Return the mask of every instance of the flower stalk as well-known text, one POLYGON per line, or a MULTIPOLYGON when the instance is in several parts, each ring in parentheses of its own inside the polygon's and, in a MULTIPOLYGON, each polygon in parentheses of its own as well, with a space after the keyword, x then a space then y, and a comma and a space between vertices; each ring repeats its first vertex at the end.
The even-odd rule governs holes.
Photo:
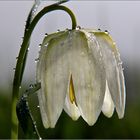
POLYGON ((21 47, 17 61, 15 72, 13 84, 12 99, 12 116, 11 122, 12 120, 11 135, 11 139, 17 139, 18 137, 18 120, 16 114, 16 105, 18 101, 20 92, 21 85, 23 73, 24 73, 24 69, 25 67, 27 54, 29 46, 30 39, 33 31, 35 27, 41 18, 46 14, 52 11, 57 10, 62 10, 66 12, 70 15, 72 22, 72 29, 75 29, 76 27, 77 26, 75 17, 71 10, 64 6, 59 5, 68 1, 64 0, 46 7, 37 14, 29 25, 25 32, 24 39, 22 44, 21 47))

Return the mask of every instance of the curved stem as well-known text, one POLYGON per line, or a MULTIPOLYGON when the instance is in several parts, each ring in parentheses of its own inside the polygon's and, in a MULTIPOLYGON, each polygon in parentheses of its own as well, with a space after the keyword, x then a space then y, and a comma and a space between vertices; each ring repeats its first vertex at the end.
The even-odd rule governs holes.
POLYGON ((61 1, 63 2, 51 5, 46 7, 37 14, 29 26, 28 31, 26 31, 24 39, 20 50, 19 55, 16 66, 15 74, 14 76, 13 87, 12 104, 12 120, 11 137, 13 139, 17 139, 18 137, 18 122, 16 114, 16 104, 18 100, 20 88, 22 79, 23 71, 25 66, 24 61, 28 47, 29 41, 31 37, 31 35, 36 25, 41 18, 43 16, 47 13, 48 13, 55 10, 62 10, 66 12, 70 15, 72 22, 72 29, 75 29, 76 27, 77 26, 75 17, 71 10, 64 6, 60 6, 61 3, 66 2, 67 1, 61 1))

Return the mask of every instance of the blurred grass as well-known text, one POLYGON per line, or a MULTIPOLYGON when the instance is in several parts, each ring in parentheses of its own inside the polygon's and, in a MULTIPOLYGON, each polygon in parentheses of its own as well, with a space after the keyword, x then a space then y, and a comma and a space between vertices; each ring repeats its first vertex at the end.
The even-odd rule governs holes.
MULTIPOLYGON (((38 104, 37 95, 35 94, 29 97, 29 104, 34 117, 37 123, 38 128, 42 138, 50 138, 57 139, 61 138, 65 139, 69 138, 70 139, 74 139, 72 138, 79 139, 93 138, 100 139, 113 139, 118 138, 125 139, 123 138, 129 139, 134 138, 132 139, 140 138, 140 85, 140 75, 139 70, 135 70, 135 72, 133 71, 127 71, 127 73, 125 73, 126 80, 127 94, 126 109, 125 116, 123 119, 119 120, 116 111, 114 114, 112 118, 107 118, 101 113, 100 118, 99 116, 98 120, 94 126, 88 126, 84 120, 80 117, 78 121, 72 121, 72 120, 64 111, 58 121, 57 126, 53 129, 44 129, 44 128, 41 121, 39 108, 37 108, 38 104)), ((10 94, 8 94, 1 91, 0 94, 0 138, 3 139, 9 139, 10 137, 10 105, 11 105, 10 101, 10 97, 6 96, 10 94)), ((25 138, 22 131, 20 127, 19 128, 19 138, 25 138)))

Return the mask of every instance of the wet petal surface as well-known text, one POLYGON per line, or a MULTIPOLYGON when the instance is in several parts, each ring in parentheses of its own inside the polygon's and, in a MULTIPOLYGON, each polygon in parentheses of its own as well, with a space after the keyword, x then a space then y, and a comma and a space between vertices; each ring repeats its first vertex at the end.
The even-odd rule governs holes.
POLYGON ((92 40, 93 38, 86 37, 84 33, 82 32, 76 31, 78 32, 71 32, 72 41, 71 42, 71 48, 69 52, 69 58, 72 58, 73 58, 72 61, 69 59, 70 69, 71 73, 73 77, 74 88, 75 92, 76 102, 82 117, 89 125, 93 125, 96 121, 101 111, 105 90, 105 74, 104 69, 102 63, 102 61, 99 61, 99 57, 101 60, 99 49, 97 45, 95 40, 92 40))
POLYGON ((119 53, 115 45, 115 44, 111 38, 107 33, 101 32, 102 33, 97 32, 99 33, 94 33, 98 41, 100 46, 102 46, 102 51, 105 65, 106 69, 107 80, 109 88, 111 95, 112 98, 118 114, 119 118, 122 118, 124 116, 125 102, 125 89, 124 78, 121 63, 119 56, 119 53))

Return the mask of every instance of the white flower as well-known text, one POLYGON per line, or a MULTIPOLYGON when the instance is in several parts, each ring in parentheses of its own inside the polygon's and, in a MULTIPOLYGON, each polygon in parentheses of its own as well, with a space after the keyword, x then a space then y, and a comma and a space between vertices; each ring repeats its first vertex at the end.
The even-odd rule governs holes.
POLYGON ((41 88, 38 94, 39 101, 42 119, 45 128, 54 128, 63 108, 67 113, 73 120, 77 120, 81 116, 89 125, 93 125, 96 122, 101 111, 108 117, 111 117, 114 111, 115 107, 120 119, 124 116, 125 104, 125 86, 122 65, 120 58, 119 53, 113 41, 108 33, 104 32, 100 32, 95 30, 80 29, 78 30, 64 31, 56 33, 49 35, 44 39, 39 56, 39 61, 37 65, 37 82, 41 82, 41 88))

